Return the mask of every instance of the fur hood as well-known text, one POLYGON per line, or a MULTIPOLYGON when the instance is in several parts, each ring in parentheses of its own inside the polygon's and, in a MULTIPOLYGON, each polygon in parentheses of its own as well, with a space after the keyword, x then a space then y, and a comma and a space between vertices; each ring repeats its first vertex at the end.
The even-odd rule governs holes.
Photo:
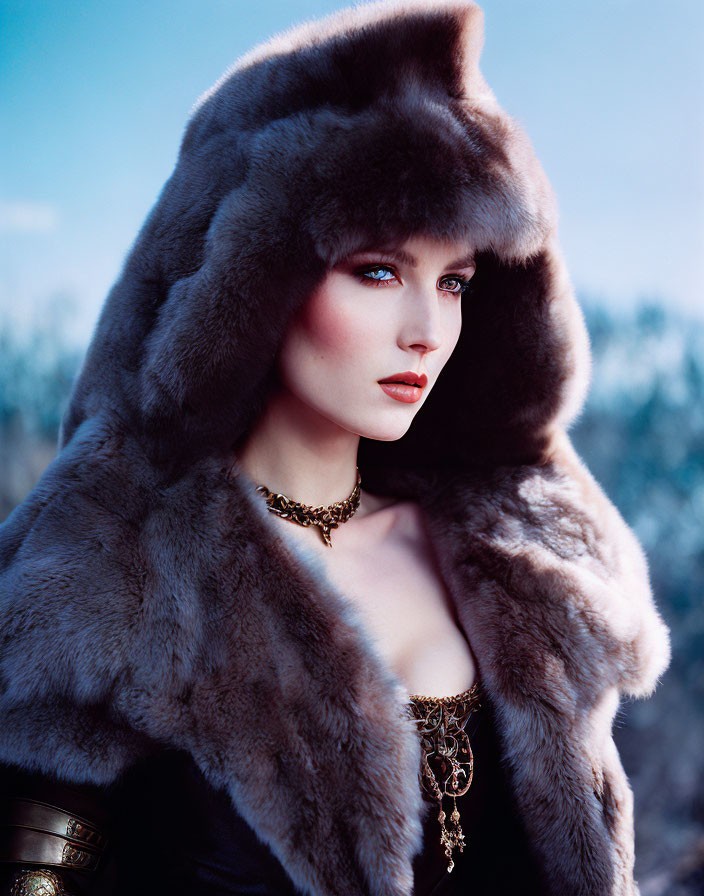
POLYGON ((59 452, 33 491, 0 528, 0 760, 77 782, 110 783, 135 761, 166 746, 188 750, 211 784, 226 789, 239 812, 274 852, 303 893, 409 896, 412 855, 421 847, 419 742, 414 724, 401 710, 401 683, 383 661, 352 602, 329 581, 311 553, 285 544, 232 450, 261 412, 274 381, 274 361, 290 318, 333 263, 355 250, 417 233, 469 241, 479 252, 458 346, 407 434, 396 442, 361 440, 359 464, 365 488, 421 503, 435 552, 496 715, 502 756, 530 842, 545 872, 545 893, 634 896, 632 794, 610 732, 620 696, 648 697, 669 663, 669 634, 653 602, 646 559, 636 538, 573 449, 567 431, 582 407, 590 379, 590 344, 557 241, 555 198, 524 131, 498 104, 477 67, 483 40, 483 11, 471 1, 363 4, 283 32, 241 57, 193 108, 175 166, 106 300, 62 423, 59 452))

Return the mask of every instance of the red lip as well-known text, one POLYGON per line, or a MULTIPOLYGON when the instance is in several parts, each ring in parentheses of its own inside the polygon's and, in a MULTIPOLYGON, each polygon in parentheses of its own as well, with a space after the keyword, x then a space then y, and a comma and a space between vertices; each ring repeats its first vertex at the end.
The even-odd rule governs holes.
POLYGON ((427 384, 428 379, 426 374, 418 374, 412 371, 406 371, 404 372, 395 374, 387 378, 377 381, 380 383, 390 383, 403 382, 412 385, 419 386, 422 390, 427 384))

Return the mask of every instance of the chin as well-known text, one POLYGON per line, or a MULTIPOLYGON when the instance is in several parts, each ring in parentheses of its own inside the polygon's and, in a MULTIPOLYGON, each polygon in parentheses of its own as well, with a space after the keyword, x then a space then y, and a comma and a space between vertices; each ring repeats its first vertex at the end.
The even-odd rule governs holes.
POLYGON ((408 419, 404 421, 388 421, 372 423, 364 425, 351 426, 347 428, 364 438, 379 441, 395 441, 401 438, 405 435, 413 421, 413 417, 409 415, 408 419))
POLYGON ((413 405, 398 403, 398 407, 389 409, 378 408, 374 409, 368 405, 353 409, 348 407, 349 413, 342 415, 339 408, 344 407, 344 396, 340 396, 337 408, 324 407, 317 405, 318 412, 343 429, 367 439, 379 441, 395 441, 403 437, 408 431, 423 401, 413 405))

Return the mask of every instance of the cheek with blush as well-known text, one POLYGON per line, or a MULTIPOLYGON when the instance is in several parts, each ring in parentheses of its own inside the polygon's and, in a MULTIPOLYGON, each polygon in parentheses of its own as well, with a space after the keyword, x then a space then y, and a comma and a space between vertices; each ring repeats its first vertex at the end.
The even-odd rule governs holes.
POLYGON ((297 329, 302 339, 316 355, 327 360, 341 362, 361 358, 373 337, 373 328, 359 308, 356 309, 333 289, 323 289, 315 293, 304 307, 298 321, 297 329))
POLYGON ((376 329, 355 296, 346 296, 343 289, 326 288, 324 283, 309 299, 296 316, 285 338, 280 357, 280 375, 285 385, 301 399, 315 405, 320 409, 329 408, 331 397, 337 405, 344 394, 344 404, 348 407, 359 394, 359 384, 368 381, 372 382, 376 377, 368 368, 378 352, 373 344, 376 329))

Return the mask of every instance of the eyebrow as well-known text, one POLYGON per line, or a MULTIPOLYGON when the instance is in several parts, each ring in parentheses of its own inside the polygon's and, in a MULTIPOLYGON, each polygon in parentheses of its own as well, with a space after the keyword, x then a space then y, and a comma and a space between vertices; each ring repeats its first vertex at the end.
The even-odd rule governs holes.
MULTIPOLYGON (((418 264, 417 259, 411 254, 402 249, 390 247, 378 247, 353 253, 353 255, 369 254, 377 251, 386 255, 400 263, 416 268, 418 264)), ((448 264, 447 267, 454 268, 468 267, 475 265, 475 257, 474 253, 470 253, 448 264)))

